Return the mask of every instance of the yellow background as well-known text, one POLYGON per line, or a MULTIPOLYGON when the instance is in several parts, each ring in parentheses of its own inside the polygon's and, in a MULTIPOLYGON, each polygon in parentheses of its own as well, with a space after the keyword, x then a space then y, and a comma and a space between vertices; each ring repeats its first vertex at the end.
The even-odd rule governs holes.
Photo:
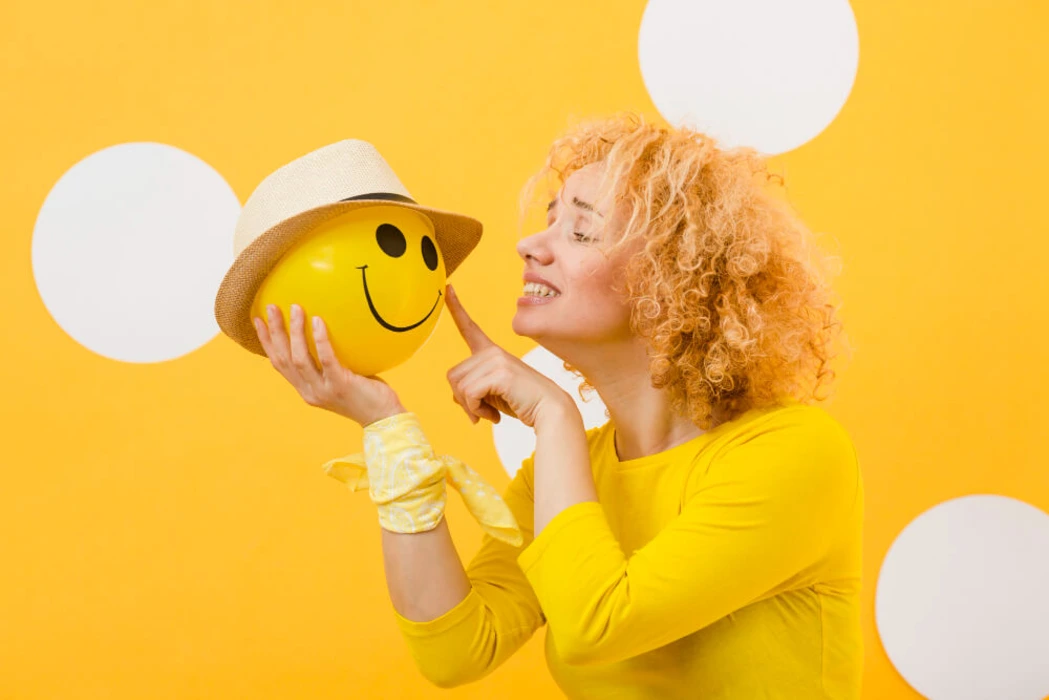
MULTIPOLYGON (((657 118, 639 74, 636 37, 645 2, 324 2, 40 3, 6 0, 0 7, 0 151, 3 155, 1 293, 6 303, 0 369, 3 486, 0 497, 0 693, 1 698, 553 697, 557 692, 542 662, 542 632, 491 677, 453 692, 431 688, 416 672, 390 616, 373 505, 322 474, 324 460, 360 449, 360 428, 345 419, 308 407, 263 358, 248 355, 223 335, 178 361, 137 365, 102 358, 74 342, 47 314, 31 276, 30 247, 35 217, 48 191, 67 169, 90 153, 128 141, 156 141, 187 150, 220 171, 242 200, 278 165, 342 137, 374 141, 417 200, 475 215, 487 225, 485 239, 451 280, 482 329, 519 356, 534 346, 508 325, 520 289, 515 220, 518 189, 571 118, 632 108, 657 118)), ((860 66, 851 97, 836 120, 817 139, 775 160, 803 217, 839 241, 845 272, 837 283, 856 355, 842 374, 830 411, 850 429, 865 469, 868 499, 865 584, 866 698, 917 698, 892 668, 878 641, 873 616, 874 579, 890 542, 911 519, 936 503, 973 492, 1007 494, 1049 511, 1049 473, 1044 458, 1045 419, 1038 407, 1047 390, 1045 161, 1049 158, 1046 5, 1034 2, 854 1, 860 36, 860 66)), ((443 373, 467 352, 445 318, 414 360, 386 375, 407 407, 419 414, 437 450, 459 456, 501 488, 508 482, 485 423, 474 427, 452 403, 443 373)), ((453 495, 448 518, 463 558, 472 556, 481 535, 453 495)))

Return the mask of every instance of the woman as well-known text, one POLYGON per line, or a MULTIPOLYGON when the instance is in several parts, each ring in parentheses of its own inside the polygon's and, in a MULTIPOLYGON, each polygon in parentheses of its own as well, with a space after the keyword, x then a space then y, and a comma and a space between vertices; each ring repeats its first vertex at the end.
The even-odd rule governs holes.
MULTIPOLYGON (((423 533, 382 532, 386 574, 398 623, 423 674, 442 688, 470 682, 494 670, 546 622, 546 660, 558 685, 573 698, 859 698, 862 661, 859 609, 863 491, 855 450, 844 429, 812 401, 834 374, 827 366, 838 327, 820 256, 804 226, 762 187, 770 179, 763 160, 750 150, 722 150, 699 132, 658 127, 628 115, 579 127, 555 143, 537 179, 554 173, 562 185, 549 205, 546 228, 518 242, 526 284, 512 326, 561 358, 601 396, 611 420, 587 432, 572 398, 549 379, 495 345, 471 320, 450 287, 446 303, 472 355, 447 373, 454 398, 472 420, 499 421, 499 409, 535 428, 537 443, 504 494, 525 538, 519 547, 489 536, 465 570, 442 517, 423 533)), ((292 315, 290 337, 278 315, 257 329, 268 356, 309 402, 358 420, 372 444, 392 446, 411 434, 413 460, 433 459, 421 430, 389 385, 339 368, 321 330, 317 342, 322 368, 305 356, 302 310, 292 315)), ((404 503, 429 498, 422 487, 404 495, 404 503)))

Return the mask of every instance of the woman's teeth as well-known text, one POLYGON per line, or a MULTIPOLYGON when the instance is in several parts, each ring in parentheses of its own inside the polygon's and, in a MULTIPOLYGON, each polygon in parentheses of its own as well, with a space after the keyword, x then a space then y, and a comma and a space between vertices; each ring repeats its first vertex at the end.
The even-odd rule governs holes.
POLYGON ((539 296, 543 297, 558 296, 561 294, 544 285, 538 283, 531 282, 524 284, 524 296, 539 296))

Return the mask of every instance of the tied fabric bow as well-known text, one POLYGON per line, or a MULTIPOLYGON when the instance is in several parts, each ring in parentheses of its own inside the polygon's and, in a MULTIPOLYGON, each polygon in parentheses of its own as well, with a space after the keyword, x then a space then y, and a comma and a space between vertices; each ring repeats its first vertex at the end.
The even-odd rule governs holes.
POLYGON ((364 452, 336 458, 325 463, 322 467, 328 475, 344 483, 352 491, 368 490, 372 501, 378 506, 380 523, 384 529, 402 533, 422 532, 436 528, 443 516, 446 501, 446 482, 459 492, 467 508, 487 534, 514 547, 522 544, 523 536, 511 511, 498 492, 470 467, 454 457, 435 454, 412 413, 408 412, 391 416, 366 426, 364 430, 364 452))

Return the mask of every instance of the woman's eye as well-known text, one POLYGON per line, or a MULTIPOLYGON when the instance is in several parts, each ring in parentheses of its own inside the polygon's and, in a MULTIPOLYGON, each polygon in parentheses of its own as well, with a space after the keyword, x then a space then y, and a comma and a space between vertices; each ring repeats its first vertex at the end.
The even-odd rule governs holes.
POLYGON ((576 239, 582 242, 587 242, 593 239, 579 232, 573 232, 576 239))

